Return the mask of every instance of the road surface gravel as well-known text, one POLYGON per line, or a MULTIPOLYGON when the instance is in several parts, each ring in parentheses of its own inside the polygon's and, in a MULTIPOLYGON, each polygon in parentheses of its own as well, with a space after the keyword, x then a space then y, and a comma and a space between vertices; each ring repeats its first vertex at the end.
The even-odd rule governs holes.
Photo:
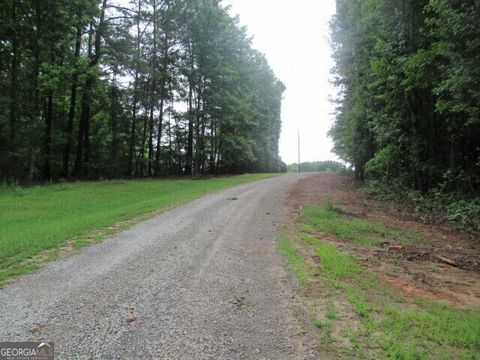
POLYGON ((19 278, 15 283, 0 289, 0 341, 46 340, 55 342, 56 359, 299 359, 317 358, 314 342, 302 322, 301 313, 295 303, 295 284, 278 249, 278 241, 285 210, 285 197, 288 189, 298 180, 300 175, 290 174, 238 186, 209 195, 150 219, 67 258, 50 263, 42 271, 19 278))

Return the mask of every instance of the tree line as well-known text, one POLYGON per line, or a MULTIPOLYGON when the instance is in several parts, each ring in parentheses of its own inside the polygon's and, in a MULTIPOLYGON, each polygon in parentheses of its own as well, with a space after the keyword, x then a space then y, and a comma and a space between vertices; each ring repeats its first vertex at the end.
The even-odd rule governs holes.
POLYGON ((219 0, 132 0, 128 5, 110 0, 5 0, 0 3, 0 179, 47 180, 62 178, 106 178, 278 171, 283 164, 278 156, 281 102, 285 87, 276 77, 263 55, 252 47, 250 38, 219 0))
POLYGON ((353 165, 358 178, 374 179, 425 192, 435 188, 469 194, 480 192, 480 3, 476 0, 337 0, 337 13, 331 24, 332 44, 335 61, 335 81, 338 87, 336 122, 330 132, 336 152, 342 159, 353 165))
MULTIPOLYGON (((339 162, 335 161, 328 160, 326 161, 304 162, 300 163, 300 172, 339 172, 347 169, 346 168, 345 165, 339 162)), ((287 165, 287 172, 299 172, 299 167, 297 163, 287 165)))

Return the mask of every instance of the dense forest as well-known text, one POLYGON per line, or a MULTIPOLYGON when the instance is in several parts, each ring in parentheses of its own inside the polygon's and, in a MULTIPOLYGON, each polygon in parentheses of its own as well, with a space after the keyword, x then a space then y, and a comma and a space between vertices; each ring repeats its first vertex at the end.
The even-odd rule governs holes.
POLYGON ((335 81, 339 91, 336 121, 330 133, 334 141, 335 152, 354 167, 357 178, 375 180, 400 188, 412 189, 425 194, 435 189, 465 194, 470 197, 480 192, 480 3, 476 0, 337 0, 337 14, 331 23, 332 43, 335 61, 335 81))
MULTIPOLYGON (((339 162, 335 161, 328 160, 326 161, 304 162, 300 163, 300 172, 324 172, 329 171, 338 172, 346 169, 345 165, 339 162)), ((299 167, 297 163, 287 165, 287 172, 299 172, 299 167)))
POLYGON ((128 3, 111 0, 3 0, 0 4, 0 178, 16 181, 67 178, 102 178, 208 174, 277 171, 283 166, 278 154, 281 103, 284 86, 273 73, 263 54, 252 48, 251 40, 219 0, 133 0, 128 3))

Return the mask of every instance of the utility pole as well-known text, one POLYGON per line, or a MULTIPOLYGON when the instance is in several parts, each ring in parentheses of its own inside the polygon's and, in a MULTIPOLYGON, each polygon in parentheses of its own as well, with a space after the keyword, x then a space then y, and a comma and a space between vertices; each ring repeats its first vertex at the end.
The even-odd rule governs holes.
POLYGON ((300 163, 301 165, 300 158, 300 131, 298 128, 298 173, 302 172, 301 171, 301 167, 300 163))

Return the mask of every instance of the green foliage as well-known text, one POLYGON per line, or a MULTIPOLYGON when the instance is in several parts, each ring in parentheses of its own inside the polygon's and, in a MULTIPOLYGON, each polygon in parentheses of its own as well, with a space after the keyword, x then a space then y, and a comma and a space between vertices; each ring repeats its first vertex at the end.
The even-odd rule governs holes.
POLYGON ((441 187, 447 176, 451 179, 448 192, 462 192, 471 197, 480 193, 480 149, 478 142, 480 131, 480 30, 478 23, 480 8, 475 1, 441 0, 425 0, 417 1, 371 0, 351 1, 337 0, 337 13, 331 23, 332 45, 336 64, 335 81, 340 91, 336 121, 330 132, 336 153, 355 168, 357 178, 382 181, 392 188, 398 186, 426 193, 433 189, 441 187))
POLYGON ((0 103, 5 111, 0 112, 0 179, 11 181, 42 180, 47 181, 60 178, 109 178, 283 171, 285 166, 277 155, 281 124, 280 111, 284 86, 271 69, 264 55, 252 48, 251 41, 238 19, 232 17, 220 1, 212 0, 133 0, 122 7, 114 6, 110 0, 5 0, 0 3, 0 34, 2 39, 0 57, 0 103))
POLYGON ((235 185, 272 176, 268 174, 258 174, 200 180, 157 180, 68 183, 23 189, 16 187, 2 187, 0 193, 0 284, 12 275, 21 273, 30 269, 27 259, 31 259, 46 251, 52 251, 66 245, 82 245, 93 232, 103 231, 110 226, 129 220, 137 216, 167 209, 173 206, 187 202, 207 193, 235 185))
POLYGON ((465 179, 458 180, 446 178, 439 188, 433 189, 426 194, 407 188, 400 179, 394 180, 387 183, 378 180, 370 179, 366 182, 363 188, 368 193, 382 200, 401 202, 408 206, 412 206, 416 215, 423 221, 430 223, 449 222, 474 236, 480 235, 480 200, 476 197, 470 199, 469 195, 462 192, 454 192, 450 191, 453 182, 458 187, 465 179))
POLYGON ((464 227, 470 229, 476 233, 480 233, 480 201, 477 199, 473 200, 460 200, 452 202, 447 205, 447 219, 452 222, 460 224, 464 227))
MULTIPOLYGON (((320 161, 316 162, 304 162, 300 164, 300 172, 321 172, 330 171, 337 172, 346 171, 345 165, 339 162, 333 161, 320 161)), ((298 163, 297 163, 287 165, 287 172, 298 172, 298 163)))
POLYGON ((374 155, 365 165, 365 175, 370 179, 376 179, 391 178, 394 174, 395 176, 397 164, 395 160, 398 156, 396 147, 393 145, 388 145, 377 152, 374 155))

